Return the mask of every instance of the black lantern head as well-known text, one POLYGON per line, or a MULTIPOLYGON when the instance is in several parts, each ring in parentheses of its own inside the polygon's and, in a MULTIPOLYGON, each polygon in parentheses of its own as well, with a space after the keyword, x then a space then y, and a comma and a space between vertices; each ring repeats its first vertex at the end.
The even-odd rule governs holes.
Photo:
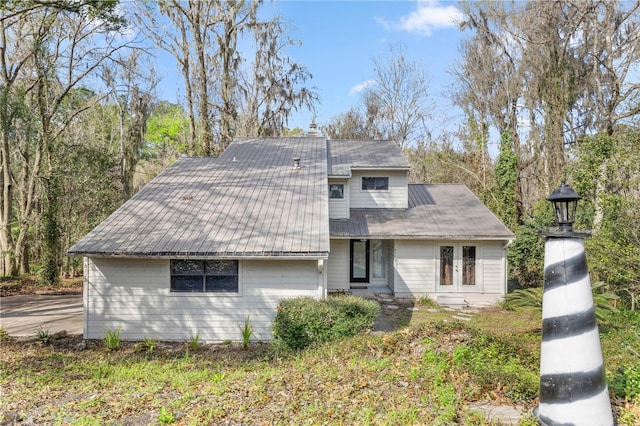
POLYGON ((561 231, 570 232, 572 231, 572 226, 575 220, 577 206, 577 202, 582 198, 576 194, 574 190, 563 181, 560 187, 556 188, 547 199, 547 200, 552 202, 554 209, 557 221, 561 231))

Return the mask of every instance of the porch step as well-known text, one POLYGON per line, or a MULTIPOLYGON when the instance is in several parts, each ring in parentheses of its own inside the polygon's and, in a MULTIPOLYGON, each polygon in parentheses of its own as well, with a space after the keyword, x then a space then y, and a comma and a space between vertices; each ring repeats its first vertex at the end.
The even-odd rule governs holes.
POLYGON ((466 307, 470 305, 466 300, 464 296, 458 295, 438 295, 436 300, 438 304, 443 306, 460 307, 466 307))

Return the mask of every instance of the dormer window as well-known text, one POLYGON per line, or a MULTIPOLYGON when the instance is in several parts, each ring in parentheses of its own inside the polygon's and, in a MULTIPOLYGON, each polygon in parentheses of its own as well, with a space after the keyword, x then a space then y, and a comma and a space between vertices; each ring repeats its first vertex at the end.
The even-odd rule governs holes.
POLYGON ((362 190, 389 190, 389 177, 368 177, 364 176, 366 177, 362 177, 362 190))
POLYGON ((344 199, 344 184, 329 184, 329 198, 332 199, 344 199))

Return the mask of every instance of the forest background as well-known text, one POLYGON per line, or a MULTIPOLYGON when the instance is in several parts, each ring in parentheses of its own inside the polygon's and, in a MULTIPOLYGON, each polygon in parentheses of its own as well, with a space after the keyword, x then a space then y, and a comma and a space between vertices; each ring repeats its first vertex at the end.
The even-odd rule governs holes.
MULTIPOLYGON (((299 43, 292 38, 289 23, 279 16, 264 18, 262 2, 169 0, 121 3, 116 0, 0 1, 0 276, 12 277, 35 273, 42 285, 56 285, 62 276, 81 274, 81 260, 65 256, 65 251, 180 155, 219 155, 236 136, 304 136, 304 129, 287 127, 294 112, 314 109, 321 101, 311 82, 312 71, 288 57, 289 48, 299 43), (154 61, 160 51, 175 59, 184 90, 178 103, 162 101, 154 95, 160 79, 154 72, 154 61)), ((465 115, 457 128, 435 135, 429 131, 434 105, 428 70, 421 62, 410 60, 403 45, 392 45, 387 53, 372 60, 375 82, 364 89, 359 104, 319 125, 323 134, 331 138, 394 139, 413 164, 410 174, 412 183, 463 182, 517 234, 509 250, 510 282, 526 288, 542 286, 543 243, 537 231, 555 222, 546 196, 564 180, 581 195, 576 228, 594 230, 586 245, 592 280, 605 282, 599 289, 617 295, 619 304, 635 310, 640 287, 640 2, 578 0, 558 2, 461 2, 463 39, 455 72, 456 84, 448 94, 465 115), (488 147, 493 138, 500 148, 495 154, 488 147)))

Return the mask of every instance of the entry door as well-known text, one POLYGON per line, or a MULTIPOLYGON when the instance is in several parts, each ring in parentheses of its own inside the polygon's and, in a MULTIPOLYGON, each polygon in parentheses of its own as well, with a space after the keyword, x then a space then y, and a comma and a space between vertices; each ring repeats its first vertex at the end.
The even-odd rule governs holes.
POLYGON ((479 284, 477 270, 477 255, 478 251, 477 246, 463 243, 453 243, 439 245, 438 272, 438 290, 445 292, 467 291, 477 289, 479 284))
POLYGON ((369 240, 351 240, 350 245, 350 282, 361 283, 369 283, 369 272, 370 266, 369 253, 370 249, 369 240))

